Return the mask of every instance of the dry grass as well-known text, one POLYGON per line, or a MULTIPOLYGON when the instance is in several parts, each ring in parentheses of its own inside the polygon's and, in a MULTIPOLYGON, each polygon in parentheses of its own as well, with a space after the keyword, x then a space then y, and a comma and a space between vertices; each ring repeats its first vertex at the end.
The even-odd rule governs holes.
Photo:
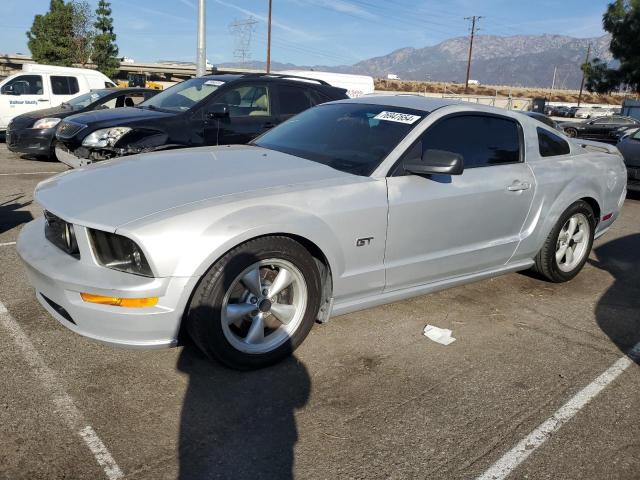
MULTIPOLYGON (((482 85, 476 86, 470 84, 468 94, 480 96, 495 96, 521 98, 529 98, 542 97, 551 102, 577 102, 579 92, 572 90, 555 90, 536 88, 482 85)), ((464 94, 464 85, 438 82, 412 81, 375 79, 375 90, 431 93, 464 94)), ((604 104, 611 105, 622 104, 624 96, 622 94, 606 95, 592 94, 588 92, 583 92, 582 103, 604 104)))

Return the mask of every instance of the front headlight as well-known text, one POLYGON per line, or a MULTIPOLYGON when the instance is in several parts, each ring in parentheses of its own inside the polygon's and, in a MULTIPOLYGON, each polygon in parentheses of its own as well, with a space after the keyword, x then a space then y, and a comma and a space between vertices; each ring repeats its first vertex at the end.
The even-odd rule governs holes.
POLYGON ((152 277, 153 274, 144 254, 137 244, 132 240, 123 236, 98 230, 89 229, 89 235, 96 258, 100 264, 108 268, 138 275, 152 277))
POLYGON ((113 147, 122 136, 132 130, 128 127, 113 127, 111 128, 98 130, 90 134, 83 139, 82 145, 86 147, 96 147, 100 148, 107 147, 113 147))
POLYGON ((43 118, 38 120, 33 124, 32 128, 37 129, 47 129, 55 127, 61 120, 60 118, 43 118))

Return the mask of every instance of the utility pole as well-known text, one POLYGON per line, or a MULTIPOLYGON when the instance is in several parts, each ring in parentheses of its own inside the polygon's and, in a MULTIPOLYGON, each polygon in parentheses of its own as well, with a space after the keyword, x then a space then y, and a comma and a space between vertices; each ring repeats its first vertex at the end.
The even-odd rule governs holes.
MULTIPOLYGON (((577 106, 580 107, 586 75, 585 74, 585 69, 582 69, 583 71, 582 79, 579 94, 577 106)), ((589 43, 587 52, 586 57, 585 63, 584 65, 588 64, 590 55, 591 47, 591 43, 589 43)))
POLYGON ((206 72, 206 40, 205 36, 206 32, 205 19, 205 0, 199 0, 198 17, 197 46, 196 71, 196 76, 199 77, 204 76, 206 72))
POLYGON ((272 0, 269 0, 268 15, 268 29, 267 48, 266 71, 268 73, 270 73, 271 65, 271 43, 272 21, 272 0))
POLYGON ((477 30, 476 27, 477 22, 483 17, 475 15, 471 17, 465 17, 465 20, 471 20, 471 29, 469 49, 467 70, 466 77, 465 88, 464 92, 468 94, 468 90, 470 75, 471 63, 473 46, 474 38, 477 30))
POLYGON ((551 90, 553 91, 555 88, 556 77, 557 71, 557 66, 554 66, 553 78, 552 83, 551 90))

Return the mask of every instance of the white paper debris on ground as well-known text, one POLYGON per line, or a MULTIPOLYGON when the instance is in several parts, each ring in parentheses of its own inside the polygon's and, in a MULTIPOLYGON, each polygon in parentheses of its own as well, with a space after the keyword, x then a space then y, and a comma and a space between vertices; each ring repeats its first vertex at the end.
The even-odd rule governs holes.
POLYGON ((452 330, 440 328, 432 325, 426 325, 423 334, 427 337, 433 341, 446 346, 454 342, 456 339, 452 337, 452 330))

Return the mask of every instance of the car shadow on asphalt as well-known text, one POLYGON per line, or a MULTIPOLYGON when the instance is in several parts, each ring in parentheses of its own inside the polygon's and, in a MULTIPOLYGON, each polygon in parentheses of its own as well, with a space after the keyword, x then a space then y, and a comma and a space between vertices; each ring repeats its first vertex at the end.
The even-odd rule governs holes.
POLYGON ((7 200, 0 200, 0 234, 32 220, 34 216, 28 211, 23 211, 19 209, 29 206, 32 202, 31 201, 23 202, 19 202, 23 195, 14 195, 7 200))
POLYGON ((179 446, 180 480, 206 479, 293 479, 294 449, 298 436, 294 412, 307 404, 310 393, 311 382, 306 367, 294 356, 274 366, 256 371, 241 372, 228 369, 209 360, 194 346, 187 344, 180 354, 177 369, 189 375, 188 386, 182 407, 179 446))
MULTIPOLYGON (((640 343, 640 234, 633 234, 601 244, 594 249, 597 259, 590 258, 589 263, 596 267, 606 271, 613 276, 614 282, 599 300, 595 308, 596 321, 602 330, 623 353, 629 355, 630 350, 640 343)), ((630 357, 640 365, 640 352, 636 352, 630 357)))

